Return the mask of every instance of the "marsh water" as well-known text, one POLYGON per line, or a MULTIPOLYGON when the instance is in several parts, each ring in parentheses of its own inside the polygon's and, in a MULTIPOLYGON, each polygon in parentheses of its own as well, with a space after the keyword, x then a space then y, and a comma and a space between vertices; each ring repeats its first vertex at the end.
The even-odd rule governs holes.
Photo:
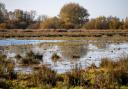
POLYGON ((96 64, 94 65, 99 66, 100 63, 103 58, 110 58, 111 60, 115 60, 115 61, 122 57, 126 57, 128 54, 128 42, 122 41, 119 42, 98 40, 94 41, 90 40, 26 40, 8 39, 2 39, 4 40, 0 40, 0 53, 7 55, 7 58, 11 60, 14 60, 16 64, 15 67, 15 71, 22 72, 30 72, 32 71, 32 67, 30 66, 22 66, 22 67, 18 65, 17 60, 15 57, 17 54, 24 56, 27 52, 32 51, 36 54, 42 55, 42 57, 40 63, 44 65, 45 65, 53 70, 57 71, 59 73, 63 73, 69 71, 77 66, 78 67, 85 68, 91 65, 92 64, 96 64), (53 54, 57 54, 60 58, 56 60, 53 60, 52 57, 53 54))

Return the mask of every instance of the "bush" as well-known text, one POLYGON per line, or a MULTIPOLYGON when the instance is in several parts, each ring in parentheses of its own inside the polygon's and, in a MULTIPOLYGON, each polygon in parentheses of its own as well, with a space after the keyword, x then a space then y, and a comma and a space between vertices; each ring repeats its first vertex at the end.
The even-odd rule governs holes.
POLYGON ((102 61, 100 65, 101 68, 105 68, 109 69, 109 74, 112 76, 110 78, 114 79, 112 80, 115 81, 120 85, 128 85, 128 58, 126 57, 127 58, 123 58, 117 61, 114 61, 107 59, 102 60, 102 61))
POLYGON ((16 79, 17 77, 17 75, 14 71, 14 62, 11 60, 7 60, 5 55, 0 55, 0 76, 1 76, 8 79, 16 79))
POLYGON ((105 58, 103 59, 101 59, 100 67, 103 68, 111 69, 114 68, 116 63, 113 61, 109 59, 105 58))
POLYGON ((61 20, 56 17, 52 17, 54 18, 48 18, 44 21, 41 23, 40 28, 47 29, 57 29, 64 28, 64 24, 61 20))
POLYGON ((32 79, 33 84, 37 85, 42 84, 47 85, 48 84, 50 86, 55 86, 57 81, 57 76, 56 72, 44 66, 43 66, 36 72, 34 72, 32 79))
MULTIPOLYGON (((42 61, 42 56, 43 55, 35 54, 31 51, 27 53, 25 57, 26 58, 21 58, 21 63, 27 65, 35 64, 39 64, 40 62, 41 59, 42 61)), ((20 58, 21 57, 17 55, 16 57, 20 58)))
POLYGON ((10 89, 10 84, 5 80, 0 80, 0 89, 10 89))

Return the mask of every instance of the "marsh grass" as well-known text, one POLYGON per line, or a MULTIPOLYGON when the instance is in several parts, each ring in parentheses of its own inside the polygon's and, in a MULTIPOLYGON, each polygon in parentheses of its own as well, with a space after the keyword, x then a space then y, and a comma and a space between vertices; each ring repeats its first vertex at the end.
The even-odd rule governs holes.
POLYGON ((16 77, 16 73, 14 71, 14 65, 15 67, 14 62, 15 61, 10 60, 9 61, 5 55, 0 55, 0 77, 3 76, 4 78, 11 79, 15 79, 16 77))
POLYGON ((103 59, 101 62, 100 67, 105 69, 109 71, 107 72, 110 72, 111 75, 114 80, 118 82, 119 85, 128 85, 128 57, 123 57, 125 58, 121 58, 121 59, 117 61, 113 61, 108 59, 103 59))
POLYGON ((117 35, 115 36, 120 36, 124 37, 128 36, 127 33, 128 33, 127 29, 125 30, 117 30, 115 31, 114 29, 108 30, 94 30, 96 29, 92 30, 87 30, 83 29, 83 31, 78 31, 80 30, 78 29, 75 30, 79 30, 75 32, 67 31, 67 29, 65 29, 65 32, 58 32, 57 30, 53 31, 43 31, 45 30, 40 31, 36 29, 35 31, 31 31, 27 30, 28 31, 21 30, 17 30, 17 32, 13 31, 15 30, 10 30, 2 32, 0 32, 0 37, 3 38, 13 38, 17 37, 19 38, 30 37, 28 38, 33 37, 105 37, 103 36, 111 37, 117 35))
POLYGON ((14 57, 18 60, 19 59, 21 64, 26 65, 39 64, 41 63, 39 62, 43 60, 42 59, 43 55, 37 54, 33 53, 35 52, 30 51, 28 52, 27 52, 25 57, 23 57, 20 55, 19 54, 14 57))
POLYGON ((52 86, 55 86, 57 81, 57 73, 54 71, 44 66, 42 66, 38 71, 33 74, 33 75, 34 80, 36 80, 34 84, 43 83, 44 84, 48 84, 52 86))
MULTIPOLYGON (((86 69, 82 69, 82 67, 75 65, 74 69, 70 71, 63 74, 58 74, 53 70, 50 69, 52 68, 49 68, 43 65, 37 70, 34 71, 30 74, 17 74, 17 77, 16 77, 12 75, 14 67, 11 61, 6 60, 6 56, 2 55, 0 55, 0 72, 3 73, 4 76, 0 76, 1 78, 5 78, 5 80, 4 81, 0 81, 0 87, 2 87, 4 89, 10 89, 11 86, 12 88, 13 89, 127 89, 128 87, 128 57, 125 57, 120 59, 116 61, 106 58, 102 59, 99 67, 97 67, 93 64, 87 68, 86 69), (4 70, 1 70, 2 69, 4 70), (8 71, 5 71, 6 70, 8 71)), ((29 52, 28 54, 27 52, 27 56, 31 58, 35 58, 34 54, 33 52, 29 52)), ((22 58, 22 57, 18 55, 17 58, 22 58)), ((40 56, 39 59, 41 58, 40 56)))
POLYGON ((10 80, 15 80, 17 77, 17 75, 14 71, 14 62, 11 60, 7 59, 7 56, 1 54, 0 57, 0 88, 5 89, 10 89, 11 86, 9 82, 7 81, 10 80))

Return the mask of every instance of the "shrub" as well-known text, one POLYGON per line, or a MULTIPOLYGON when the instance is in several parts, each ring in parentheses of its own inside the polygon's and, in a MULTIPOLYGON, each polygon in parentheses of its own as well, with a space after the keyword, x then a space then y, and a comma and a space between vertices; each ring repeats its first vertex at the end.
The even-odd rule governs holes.
POLYGON ((44 21, 41 23, 40 28, 47 29, 57 29, 64 28, 64 24, 61 20, 56 17, 52 17, 54 18, 48 18, 44 21))
POLYGON ((34 64, 39 64, 39 60, 31 58, 24 58, 21 60, 21 64, 29 65, 34 64))
POLYGON ((1 76, 5 78, 12 79, 16 79, 17 76, 15 72, 14 71, 14 62, 11 60, 7 60, 5 55, 0 55, 0 76, 1 76))
POLYGON ((0 89, 10 89, 10 87, 9 83, 5 80, 0 80, 0 89))
POLYGON ((117 61, 114 61, 107 59, 102 60, 101 64, 100 65, 101 68, 105 68, 109 69, 109 74, 111 75, 110 79, 114 79, 112 80, 115 81, 119 84, 117 85, 127 85, 128 83, 128 58, 126 57, 127 58, 123 58, 117 61))
POLYGON ((42 84, 46 85, 47 84, 51 86, 55 86, 57 81, 57 76, 56 72, 44 66, 43 66, 36 72, 34 72, 32 79, 33 84, 37 85, 42 84))
MULTIPOLYGON (((21 58, 21 63, 27 65, 35 64, 39 64, 40 62, 41 59, 42 61, 42 55, 35 54, 31 51, 27 53, 25 58, 21 58)), ((20 57, 19 55, 18 57, 20 57)))
POLYGON ((105 68, 110 69, 115 67, 115 62, 109 59, 105 58, 103 59, 101 59, 100 67, 103 68, 105 68))

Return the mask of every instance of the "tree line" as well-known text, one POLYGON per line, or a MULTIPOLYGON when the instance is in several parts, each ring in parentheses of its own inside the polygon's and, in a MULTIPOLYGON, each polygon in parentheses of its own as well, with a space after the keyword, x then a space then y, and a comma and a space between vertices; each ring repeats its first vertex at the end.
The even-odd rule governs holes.
POLYGON ((94 19, 89 20, 84 26, 84 28, 89 29, 128 29, 128 19, 126 16, 126 18, 121 20, 117 17, 113 17, 111 16, 107 17, 103 16, 99 16, 101 17, 98 17, 94 19))
POLYGON ((88 10, 76 3, 70 3, 66 4, 62 7, 58 16, 54 17, 49 17, 44 15, 36 16, 36 11, 33 10, 29 11, 25 11, 18 9, 13 10, 15 11, 8 11, 5 6, 5 4, 1 3, 0 4, 0 29, 78 29, 82 28, 87 29, 128 29, 128 20, 127 16, 126 18, 121 20, 117 17, 109 16, 111 17, 100 16, 96 18, 92 19, 89 19, 89 15, 88 10))

